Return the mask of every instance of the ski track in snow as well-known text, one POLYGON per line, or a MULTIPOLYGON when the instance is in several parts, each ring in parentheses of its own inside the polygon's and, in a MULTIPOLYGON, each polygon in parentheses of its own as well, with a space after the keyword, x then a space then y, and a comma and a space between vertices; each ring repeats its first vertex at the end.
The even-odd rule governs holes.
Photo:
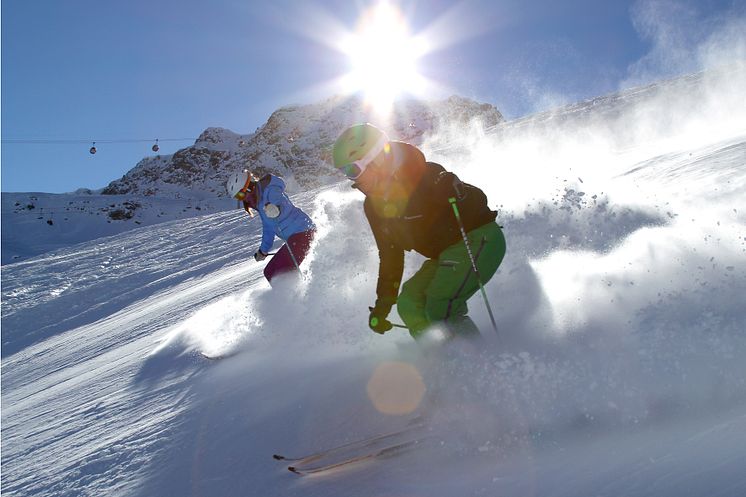
MULTIPOLYGON (((362 196, 342 185, 293 197, 319 224, 319 236, 299 287, 283 281, 270 290, 251 255, 259 244, 260 224, 236 210, 137 229, 3 267, 2 484, 4 495, 305 495, 710 495, 737 496, 746 493, 746 364, 745 309, 746 193, 746 139, 741 136, 695 148, 622 155, 608 177, 577 182, 568 171, 530 204, 501 211, 509 246, 508 258, 488 287, 503 341, 498 345, 478 295, 470 301, 471 313, 486 335, 484 345, 455 342, 423 354, 400 332, 378 337, 365 328, 366 307, 373 302, 377 256, 361 209, 362 196), (426 448, 357 467, 331 477, 298 479, 270 457, 275 452, 302 453, 388 430, 416 413, 425 413, 436 441, 426 448), (402 390, 405 401, 423 384, 423 401, 397 415, 386 414, 371 384, 377 373, 404 364, 412 366, 413 377, 399 376, 383 392, 402 390), (236 355, 220 361, 205 361, 197 352, 236 355)), ((420 256, 407 254, 407 276, 419 266, 420 256)), ((531 172, 513 179, 516 190, 531 183, 531 172)), ((500 199, 499 185, 486 187, 490 199, 500 199)))
MULTIPOLYGON (((36 259, 36 265, 22 264, 6 272, 20 271, 19 279, 8 277, 7 281, 22 281, 28 290, 14 315, 19 321, 4 320, 4 328, 15 321, 32 325, 20 334, 21 343, 9 342, 5 332, 3 351, 21 349, 3 360, 3 384, 4 478, 12 479, 26 492, 50 495, 72 491, 63 484, 73 474, 79 474, 78 484, 86 486, 89 478, 102 478, 115 494, 119 485, 129 485, 118 474, 134 474, 147 469, 146 463, 153 460, 152 448, 165 442, 167 429, 189 403, 189 395, 180 391, 183 382, 204 365, 190 358, 180 360, 186 376, 155 383, 142 378, 142 362, 151 351, 160 331, 177 323, 193 309, 240 288, 245 279, 258 269, 226 264, 237 259, 238 232, 244 224, 235 223, 234 241, 226 230, 226 220, 238 218, 232 213, 165 225, 155 236, 146 229, 96 242, 93 246, 53 257, 36 259), (21 465, 19 475, 14 475, 12 460, 38 459, 40 450, 44 455, 43 461, 33 472, 21 465), (50 295, 48 275, 55 275, 69 285, 68 295, 50 295), (13 451, 16 430, 24 434, 21 453, 13 451), (40 333, 50 339, 24 347, 40 333), (102 262, 114 258, 109 271, 101 272, 102 262), (39 426, 28 431, 27 419, 39 420, 39 426), (47 267, 39 274, 32 268, 47 267), (205 237, 196 241, 190 234, 205 237)), ((6 482, 3 486, 7 493, 16 488, 6 482)), ((13 312, 4 306, 3 312, 13 312)))

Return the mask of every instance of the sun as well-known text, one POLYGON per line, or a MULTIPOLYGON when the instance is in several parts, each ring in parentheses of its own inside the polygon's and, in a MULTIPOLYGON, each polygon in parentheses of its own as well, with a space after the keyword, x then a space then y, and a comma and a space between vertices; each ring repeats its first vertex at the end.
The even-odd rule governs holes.
POLYGON ((406 93, 417 95, 422 94, 426 85, 425 78, 419 74, 417 65, 420 58, 429 51, 423 36, 412 36, 405 18, 399 9, 386 1, 382 1, 365 11, 362 16, 355 32, 346 36, 338 48, 349 57, 350 71, 343 79, 343 85, 348 93, 362 92, 367 103, 376 111, 384 114, 388 112, 397 96, 406 93))

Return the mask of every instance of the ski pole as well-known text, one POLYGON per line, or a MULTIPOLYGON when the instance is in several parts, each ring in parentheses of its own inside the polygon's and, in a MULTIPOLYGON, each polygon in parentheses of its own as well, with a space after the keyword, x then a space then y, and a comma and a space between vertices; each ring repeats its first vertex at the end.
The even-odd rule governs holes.
POLYGON ((455 197, 452 197, 448 200, 451 204, 463 238, 471 264, 475 274, 482 295, 486 305, 491 322, 496 333, 499 337, 499 332, 483 285, 468 239, 467 235, 460 216, 455 197))
POLYGON ((301 279, 305 279, 303 272, 300 270, 299 265, 291 247, 290 237, 289 237, 286 244, 288 251, 295 266, 301 278, 301 279))
MULTIPOLYGON (((286 243, 289 253, 294 264, 298 272, 302 279, 305 279, 305 275, 301 270, 298 262, 291 247, 291 243, 290 238, 296 235, 291 235, 288 239, 286 243)), ((310 244, 312 240, 315 233, 315 229, 310 231, 311 234, 308 240, 309 244, 310 244)), ((310 232, 307 231, 301 234, 305 235, 310 232)))
POLYGON ((302 274, 296 259, 295 257, 289 241, 288 242, 287 247, 292 260, 296 268, 301 275, 302 277, 302 274))

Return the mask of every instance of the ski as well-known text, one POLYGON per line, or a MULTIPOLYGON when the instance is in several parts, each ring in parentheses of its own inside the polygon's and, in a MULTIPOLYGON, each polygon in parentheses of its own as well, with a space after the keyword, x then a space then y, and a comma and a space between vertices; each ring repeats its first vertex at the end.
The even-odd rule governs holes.
POLYGON ((407 425, 402 429, 392 432, 380 435, 376 435, 363 439, 357 440, 310 454, 298 457, 291 457, 278 454, 273 454, 273 459, 283 461, 294 462, 298 465, 304 465, 324 457, 355 448, 365 449, 382 441, 387 440, 420 428, 424 425, 424 419, 421 415, 409 421, 407 425))
POLYGON ((431 435, 402 442, 398 442, 384 447, 374 449, 367 452, 349 457, 343 460, 311 467, 288 466, 288 470, 298 475, 303 476, 323 473, 338 469, 364 461, 393 455, 401 452, 409 448, 414 447, 432 437, 431 435))
POLYGON ((224 354, 214 355, 209 355, 203 352, 199 352, 202 357, 211 361, 217 361, 228 358, 232 357, 238 353, 237 351, 232 351, 234 352, 229 352, 224 354))

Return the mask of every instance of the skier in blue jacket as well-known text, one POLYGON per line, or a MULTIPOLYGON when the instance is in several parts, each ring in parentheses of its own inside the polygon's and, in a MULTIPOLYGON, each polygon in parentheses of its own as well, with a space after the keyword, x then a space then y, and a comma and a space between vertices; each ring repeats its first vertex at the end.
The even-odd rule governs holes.
POLYGON ((243 202, 244 209, 251 215, 252 210, 257 211, 262 222, 263 231, 261 245, 254 255, 255 261, 262 261, 268 256, 276 236, 282 239, 286 242, 270 260, 264 270, 264 275, 270 283, 275 276, 294 271, 300 272, 299 266, 306 257, 315 234, 315 226, 309 216, 293 204, 285 193, 285 183, 283 179, 270 173, 259 179, 249 171, 241 171, 230 176, 226 185, 228 193, 234 198, 243 202))

